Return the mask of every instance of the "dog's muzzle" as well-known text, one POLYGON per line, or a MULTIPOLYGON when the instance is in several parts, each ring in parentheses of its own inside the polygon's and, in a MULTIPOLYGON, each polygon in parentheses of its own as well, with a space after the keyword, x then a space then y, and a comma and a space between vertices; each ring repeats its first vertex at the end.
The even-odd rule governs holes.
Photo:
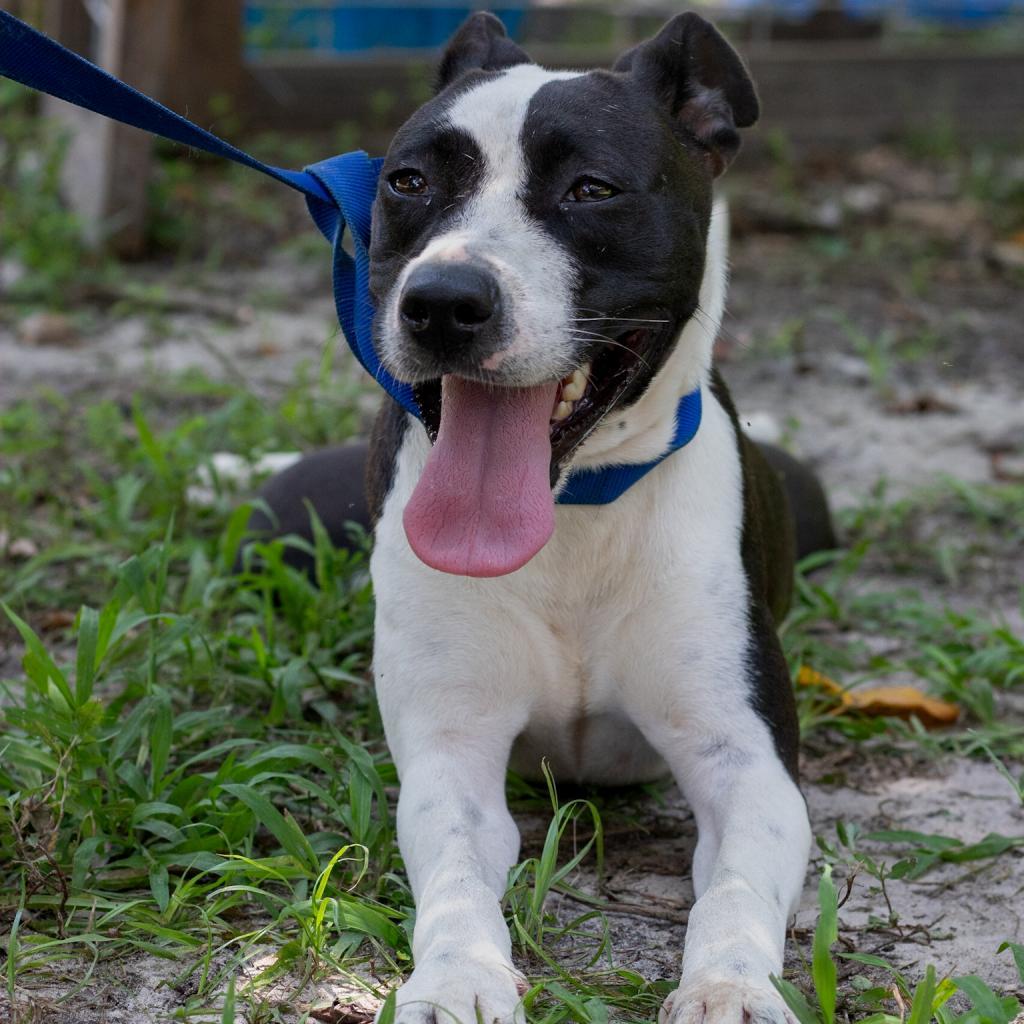
POLYGON ((482 265, 468 262, 456 263, 438 261, 421 264, 411 271, 399 296, 398 310, 403 332, 414 350, 417 363, 434 374, 471 373, 502 345, 502 307, 500 286, 491 271, 482 265))

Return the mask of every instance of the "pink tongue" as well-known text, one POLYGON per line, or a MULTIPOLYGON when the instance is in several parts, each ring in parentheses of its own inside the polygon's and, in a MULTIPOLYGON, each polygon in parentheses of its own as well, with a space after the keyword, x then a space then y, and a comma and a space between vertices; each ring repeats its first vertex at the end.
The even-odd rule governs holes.
POLYGON ((442 379, 442 410, 438 437, 418 483, 406 507, 403 520, 407 538, 416 555, 426 564, 443 572, 476 577, 493 577, 513 572, 531 559, 548 542, 554 527, 554 504, 549 480, 550 452, 549 426, 557 385, 552 383, 530 388, 492 388, 448 375, 442 379))

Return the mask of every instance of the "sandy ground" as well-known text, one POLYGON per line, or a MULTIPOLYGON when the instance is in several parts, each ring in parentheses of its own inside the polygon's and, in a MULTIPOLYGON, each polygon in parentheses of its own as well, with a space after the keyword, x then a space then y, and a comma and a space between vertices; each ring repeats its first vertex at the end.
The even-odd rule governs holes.
MULTIPOLYGON (((807 246, 794 235, 745 229, 739 217, 729 315, 719 354, 742 413, 760 433, 775 431, 818 468, 837 507, 859 503, 883 475, 898 495, 948 474, 971 482, 990 482, 1016 467, 1024 449, 1024 346, 1020 345, 1024 312, 1019 286, 981 270, 965 271, 911 304, 893 296, 883 265, 876 272, 807 274, 807 246), (850 322, 865 336, 908 321, 938 339, 921 360, 881 365, 851 340, 850 322), (778 336, 788 332, 800 342, 778 350, 778 336)), ((315 363, 335 326, 324 251, 322 264, 278 255, 259 267, 197 275, 196 269, 138 265, 124 273, 185 297, 170 312, 115 315, 101 306, 77 311, 60 339, 30 338, 30 325, 11 317, 0 320, 0 407, 43 386, 67 393, 127 397, 142 381, 149 387, 188 367, 240 381, 262 394, 276 394, 303 360, 315 363)), ((976 973, 1006 992, 1020 992, 1010 955, 995 956, 1001 940, 1024 941, 1022 856, 1012 852, 992 860, 937 869, 916 882, 892 882, 889 893, 899 925, 879 924, 888 912, 871 879, 859 877, 841 913, 841 947, 882 954, 916 980, 930 962, 942 973, 976 973)), ((865 832, 878 828, 914 829, 977 841, 987 833, 1024 834, 1024 816, 1007 783, 988 762, 926 759, 921 754, 884 752, 837 743, 804 754, 804 786, 816 834, 832 838, 837 821, 856 822, 865 832)), ((604 895, 641 909, 610 915, 614 963, 635 968, 648 977, 671 977, 677 971, 690 896, 689 868, 694 838, 693 819, 671 792, 662 804, 646 800, 627 818, 610 811, 604 895)), ((86 989, 59 1008, 55 1001, 80 979, 80 965, 71 964, 64 979, 24 979, 16 998, 35 1004, 33 1020, 80 1024, 139 1024, 167 1020, 189 992, 189 980, 178 977, 186 966, 144 957, 100 966, 86 989)), ((263 993, 289 1022, 311 1007, 359 1001, 353 986, 334 979, 303 987, 290 977, 263 993)), ((992 589, 981 582, 958 594, 936 590, 935 599, 982 606, 1023 629, 1015 599, 1024 553, 1002 568, 1008 583, 992 589)), ((820 862, 812 866, 788 953, 793 965, 808 954, 820 862)), ((525 818, 522 823, 527 851, 542 839, 541 822, 525 818)), ((345 353, 338 372, 357 374, 345 353)), ((560 916, 579 911, 562 900, 560 916)), ((584 873, 580 885, 597 885, 584 873)))

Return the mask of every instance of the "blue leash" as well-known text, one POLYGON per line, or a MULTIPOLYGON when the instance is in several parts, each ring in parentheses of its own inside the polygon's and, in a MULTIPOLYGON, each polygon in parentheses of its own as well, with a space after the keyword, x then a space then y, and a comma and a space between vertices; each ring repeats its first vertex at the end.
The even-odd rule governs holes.
MULTIPOLYGON (((411 386, 394 378, 383 366, 372 344, 373 309, 368 290, 369 247, 372 209, 382 162, 359 150, 327 159, 298 171, 268 165, 203 129, 7 13, 0 10, 0 75, 123 123, 252 168, 304 194, 311 217, 333 248, 333 285, 337 315, 347 341, 358 361, 383 389, 406 410, 422 420, 411 386), (347 225, 353 243, 354 257, 345 252, 341 242, 347 225)), ((701 417, 700 387, 682 398, 677 409, 675 433, 666 453, 651 463, 572 471, 558 502, 564 504, 606 504, 612 502, 670 454, 687 444, 697 432, 701 417)))

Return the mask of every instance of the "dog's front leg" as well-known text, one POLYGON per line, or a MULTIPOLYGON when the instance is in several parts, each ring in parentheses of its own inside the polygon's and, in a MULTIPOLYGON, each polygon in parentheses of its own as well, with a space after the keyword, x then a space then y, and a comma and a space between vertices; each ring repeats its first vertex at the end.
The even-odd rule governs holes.
POLYGON ((521 996, 527 986, 512 965, 510 936, 500 906, 509 870, 518 856, 519 834, 505 803, 505 776, 510 746, 522 723, 495 707, 486 712, 452 692, 449 700, 423 700, 408 694, 404 700, 390 700, 386 685, 381 702, 389 741, 402 782, 397 813, 399 842, 416 902, 413 950, 416 969, 397 994, 398 1023, 475 1024, 479 1019, 491 1024, 508 1024, 522 1019, 521 996))
POLYGON ((707 710, 674 736, 663 726, 658 742, 695 814, 699 837, 693 865, 695 900, 689 915, 679 988, 667 1000, 659 1020, 664 1024, 796 1024, 769 980, 772 974, 781 975, 787 918, 796 908, 802 889, 811 840, 806 806, 799 789, 779 759, 767 727, 744 700, 732 701, 718 690, 716 708, 707 710), (718 721, 722 732, 704 731, 718 721))

